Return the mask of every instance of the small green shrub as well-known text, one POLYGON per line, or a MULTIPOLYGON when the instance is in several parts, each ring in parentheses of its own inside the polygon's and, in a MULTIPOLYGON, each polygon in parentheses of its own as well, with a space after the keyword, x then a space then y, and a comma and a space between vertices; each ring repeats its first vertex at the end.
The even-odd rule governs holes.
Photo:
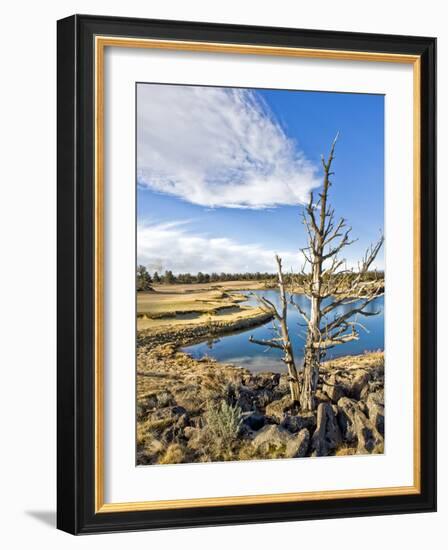
POLYGON ((212 440, 218 440, 224 447, 230 447, 237 438, 242 422, 242 410, 237 406, 233 406, 222 400, 219 405, 211 401, 207 405, 204 417, 208 434, 212 440))

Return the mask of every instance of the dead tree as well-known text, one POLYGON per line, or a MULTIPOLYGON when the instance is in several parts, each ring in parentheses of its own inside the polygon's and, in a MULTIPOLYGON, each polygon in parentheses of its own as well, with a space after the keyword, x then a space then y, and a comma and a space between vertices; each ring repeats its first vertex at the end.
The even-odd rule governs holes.
POLYGON ((302 214, 307 236, 307 245, 302 251, 305 261, 301 273, 301 281, 304 293, 310 301, 310 311, 305 311, 291 297, 291 304, 296 307, 300 314, 304 318, 307 329, 300 403, 301 410, 312 411, 315 407, 315 397, 319 376, 319 365, 328 350, 333 347, 359 338, 358 328, 365 328, 357 321, 357 317, 376 315, 378 311, 367 311, 366 307, 384 292, 382 281, 376 276, 371 280, 367 281, 365 276, 376 257, 383 243, 383 236, 368 249, 363 259, 359 262, 357 271, 347 269, 345 260, 340 255, 341 251, 354 242, 350 237, 351 229, 343 217, 336 222, 334 210, 328 203, 328 192, 331 185, 330 177, 334 174, 331 170, 337 135, 332 144, 327 162, 322 155, 324 175, 322 189, 318 201, 314 202, 313 192, 302 214), (334 311, 344 306, 342 314, 334 311))
POLYGON ((290 338, 287 321, 288 301, 282 270, 282 262, 280 257, 276 255, 278 287, 279 287, 281 308, 280 310, 267 298, 255 295, 263 310, 271 313, 274 318, 274 329, 277 336, 267 340, 262 340, 256 339, 250 336, 249 341, 269 348, 280 349, 283 353, 282 361, 286 364, 288 371, 288 378, 292 403, 299 402, 300 392, 299 381, 295 363, 293 349, 290 338))

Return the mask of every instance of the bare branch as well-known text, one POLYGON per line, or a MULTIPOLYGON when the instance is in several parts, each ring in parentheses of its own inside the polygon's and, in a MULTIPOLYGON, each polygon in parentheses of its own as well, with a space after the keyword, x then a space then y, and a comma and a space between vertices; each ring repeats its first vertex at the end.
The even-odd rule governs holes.
POLYGON ((306 313, 297 302, 296 303, 291 295, 290 302, 290 304, 295 307, 306 322, 307 325, 309 325, 310 319, 308 315, 306 313))
POLYGON ((349 240, 349 235, 351 231, 351 227, 350 229, 346 230, 340 242, 326 253, 322 257, 323 261, 324 261, 339 253, 341 249, 352 244, 356 241, 356 239, 352 240, 349 240))
POLYGON ((326 325, 325 329, 328 333, 332 331, 340 326, 353 316, 359 314, 365 317, 374 316, 378 314, 378 311, 370 312, 365 311, 365 307, 374 299, 373 297, 364 301, 361 306, 350 309, 350 310, 342 315, 337 317, 331 322, 326 325))
POLYGON ((274 330, 280 337, 266 340, 264 339, 255 339, 252 335, 249 339, 250 342, 269 348, 281 349, 283 353, 282 361, 287 365, 288 371, 288 379, 290 387, 291 399, 294 403, 298 401, 300 393, 300 388, 297 370, 295 365, 293 349, 290 338, 287 320, 287 299, 282 269, 282 260, 277 254, 276 256, 278 284, 281 302, 281 313, 278 309, 271 301, 264 296, 260 297, 256 294, 252 293, 257 299, 261 303, 262 307, 266 307, 274 316, 280 327, 274 326, 274 330))
POLYGON ((263 296, 259 296, 251 291, 250 295, 254 297, 260 304, 263 310, 272 314, 277 320, 281 320, 281 316, 276 307, 272 302, 263 296))
POLYGON ((341 230, 346 226, 346 222, 344 218, 341 218, 338 223, 335 229, 332 228, 335 226, 330 226, 330 224, 328 224, 327 228, 324 234, 324 239, 325 245, 327 245, 335 239, 341 236, 342 236, 341 230))
POLYGON ((310 192, 310 199, 308 205, 306 206, 306 210, 308 215, 310 219, 311 226, 313 230, 315 233, 319 233, 319 229, 316 222, 314 213, 315 209, 315 207, 313 204, 313 192, 310 192))
POLYGON ((262 346, 267 347, 283 350, 283 345, 278 343, 274 339, 268 340, 262 340, 256 339, 251 335, 249 338, 249 342, 257 344, 262 346))
POLYGON ((360 335, 357 333, 353 333, 348 335, 337 338, 332 338, 320 341, 314 344, 316 349, 329 349, 337 345, 347 343, 351 341, 358 340, 360 335))

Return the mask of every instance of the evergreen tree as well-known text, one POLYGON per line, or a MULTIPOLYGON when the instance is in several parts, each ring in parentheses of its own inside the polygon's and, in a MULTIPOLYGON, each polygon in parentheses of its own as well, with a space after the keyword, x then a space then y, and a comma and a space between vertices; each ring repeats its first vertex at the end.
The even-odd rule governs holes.
POLYGON ((137 291, 144 291, 153 290, 151 285, 152 281, 150 274, 148 272, 146 267, 142 265, 137 266, 136 279, 136 285, 137 291))

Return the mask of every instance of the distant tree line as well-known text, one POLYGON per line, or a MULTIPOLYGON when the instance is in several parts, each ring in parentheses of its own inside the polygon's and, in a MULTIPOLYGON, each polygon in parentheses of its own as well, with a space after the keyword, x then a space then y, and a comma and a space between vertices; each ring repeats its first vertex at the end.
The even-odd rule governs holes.
MULTIPOLYGON (((275 283, 277 275, 274 273, 263 272, 227 273, 223 272, 219 273, 216 272, 208 273, 199 272, 195 274, 189 273, 180 273, 176 275, 170 270, 165 270, 165 272, 160 274, 156 271, 151 275, 145 266, 139 265, 137 268, 137 291, 149 291, 153 290, 153 284, 200 284, 217 282, 240 281, 262 281, 275 283)), ((290 274, 286 273, 284 276, 285 284, 289 284, 302 285, 307 277, 302 274, 290 274)), ((369 271, 363 275, 363 281, 373 280, 384 276, 383 272, 379 272, 369 271)), ((349 278, 357 276, 355 271, 352 276, 350 273, 344 276, 349 278)))
POLYGON ((170 270, 166 270, 163 274, 156 271, 151 275, 145 266, 139 265, 137 268, 137 291, 152 290, 152 284, 201 284, 213 282, 236 281, 245 280, 250 281, 259 280, 268 281, 270 280, 275 281, 276 275, 273 273, 262 272, 246 273, 215 273, 217 272, 207 273, 199 272, 195 274, 189 273, 180 273, 176 275, 170 270))

